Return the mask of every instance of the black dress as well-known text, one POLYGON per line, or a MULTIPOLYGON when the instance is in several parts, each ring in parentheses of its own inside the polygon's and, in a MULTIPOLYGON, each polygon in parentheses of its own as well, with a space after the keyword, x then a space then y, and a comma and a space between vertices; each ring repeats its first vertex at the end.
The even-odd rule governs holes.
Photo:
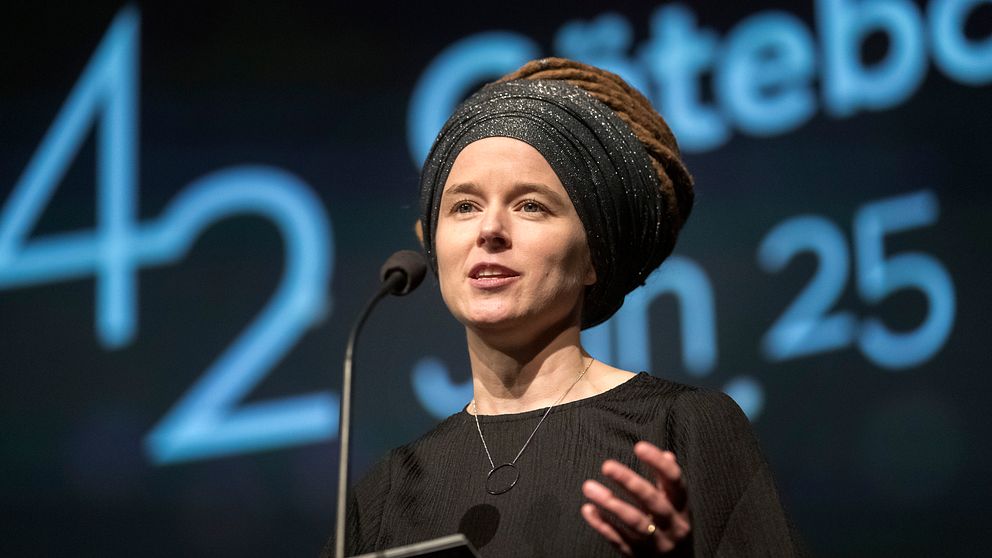
MULTIPOLYGON (((745 416, 728 396, 663 380, 642 372, 613 390, 554 408, 516 464, 521 477, 513 489, 496 497, 487 492, 485 483, 490 466, 479 438, 474 418, 465 411, 452 415, 420 439, 390 452, 356 487, 349 507, 347 555, 365 553, 462 532, 485 557, 617 556, 616 551, 582 519, 579 510, 585 501, 580 485, 588 478, 603 479, 599 469, 605 458, 613 458, 652 478, 632 453, 632 446, 641 439, 675 452, 687 483, 692 526, 691 551, 696 556, 793 556, 801 549, 782 509, 772 477, 745 416)), ((544 413, 544 409, 525 413, 478 417, 496 465, 513 459, 544 413)), ((323 556, 333 554, 333 541, 329 541, 323 556)))

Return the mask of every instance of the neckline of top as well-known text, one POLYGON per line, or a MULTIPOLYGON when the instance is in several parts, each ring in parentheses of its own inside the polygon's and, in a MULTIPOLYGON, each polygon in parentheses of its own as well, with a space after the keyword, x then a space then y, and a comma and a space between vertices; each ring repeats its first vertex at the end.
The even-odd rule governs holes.
MULTIPOLYGON (((648 372, 642 371, 623 382, 605 391, 588 397, 557 405, 551 412, 552 415, 566 410, 572 409, 613 397, 630 388, 652 377, 648 372)), ((545 406, 540 408, 522 412, 491 415, 481 414, 477 416, 481 422, 500 422, 532 419, 541 416, 549 408, 545 406)), ((463 415, 474 422, 474 416, 467 411, 468 404, 457 415, 463 415)))

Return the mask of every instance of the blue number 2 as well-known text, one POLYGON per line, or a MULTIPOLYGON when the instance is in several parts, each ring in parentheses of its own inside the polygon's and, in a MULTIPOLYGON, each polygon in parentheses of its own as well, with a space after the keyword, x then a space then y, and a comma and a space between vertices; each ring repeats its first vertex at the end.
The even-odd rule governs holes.
POLYGON ((96 328, 99 339, 108 348, 121 348, 135 339, 137 318, 136 269, 177 263, 186 255, 202 231, 215 222, 235 215, 254 214, 271 220, 285 241, 285 268, 278 288, 263 310, 154 427, 145 440, 152 461, 162 464, 299 444, 333 437, 337 427, 338 401, 335 393, 323 392, 237 405, 276 365, 306 331, 327 313, 327 292, 333 259, 333 241, 329 222, 320 201, 303 181, 282 170, 259 166, 240 166, 214 172, 193 182, 172 201, 159 218, 145 223, 135 223, 137 182, 137 106, 139 17, 136 10, 127 8, 118 14, 0 212, 0 289, 47 283, 94 274, 96 278, 96 328), (77 231, 28 240, 28 236, 97 117, 97 230, 77 231))
POLYGON ((849 260, 844 234, 836 225, 824 218, 811 215, 804 215, 791 218, 772 229, 763 240, 758 251, 759 264, 767 272, 779 272, 798 254, 809 250, 818 257, 819 266, 814 277, 771 327, 763 339, 763 348, 766 355, 773 360, 781 360, 838 349, 848 346, 853 338, 856 324, 854 316, 850 312, 840 311, 828 313, 842 293, 849 271, 849 260))

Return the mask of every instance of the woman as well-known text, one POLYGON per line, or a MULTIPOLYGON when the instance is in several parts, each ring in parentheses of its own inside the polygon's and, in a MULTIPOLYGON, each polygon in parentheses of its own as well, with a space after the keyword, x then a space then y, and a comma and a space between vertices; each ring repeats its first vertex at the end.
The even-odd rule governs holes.
POLYGON ((422 240, 450 312, 465 326, 474 390, 474 400, 421 439, 393 451, 357 485, 349 514, 349 553, 370 552, 462 531, 485 556, 727 555, 793 555, 794 543, 770 475, 743 415, 728 397, 615 368, 588 355, 581 347, 579 331, 608 319, 669 253, 693 203, 692 183, 670 130, 646 99, 613 74, 565 59, 534 61, 467 99, 447 122, 430 153, 421 178, 422 240))

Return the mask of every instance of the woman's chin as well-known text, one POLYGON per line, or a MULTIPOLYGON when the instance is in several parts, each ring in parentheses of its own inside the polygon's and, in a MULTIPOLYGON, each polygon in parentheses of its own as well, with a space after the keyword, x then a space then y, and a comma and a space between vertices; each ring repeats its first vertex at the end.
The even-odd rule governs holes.
POLYGON ((465 326, 478 331, 498 331, 504 329, 515 327, 520 323, 522 316, 503 313, 493 314, 488 313, 482 314, 469 315, 460 320, 465 326))
POLYGON ((549 331, 558 329, 568 318, 563 316, 559 319, 553 319, 551 313, 537 313, 522 311, 513 312, 505 310, 498 312, 480 312, 463 315, 459 321, 468 328, 479 334, 501 335, 510 334, 514 337, 520 337, 531 338, 540 336, 549 331))
POLYGON ((461 312, 456 313, 457 320, 467 327, 480 332, 485 331, 497 332, 501 330, 512 328, 518 328, 527 321, 529 314, 523 309, 506 305, 481 305, 476 307, 466 308, 461 312))

